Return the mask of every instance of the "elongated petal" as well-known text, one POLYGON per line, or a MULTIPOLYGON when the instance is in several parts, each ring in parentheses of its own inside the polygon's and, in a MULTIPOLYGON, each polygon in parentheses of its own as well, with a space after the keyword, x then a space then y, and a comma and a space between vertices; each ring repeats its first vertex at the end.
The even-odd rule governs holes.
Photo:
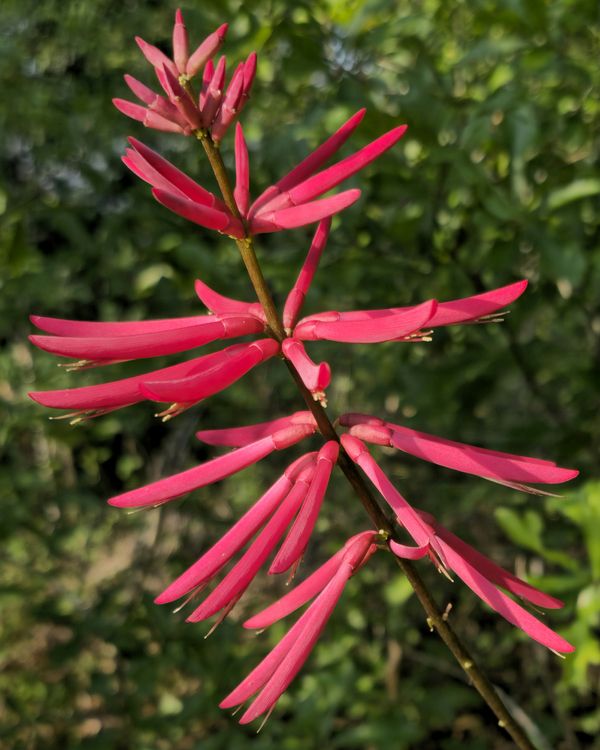
POLYGON ((360 190, 350 190, 342 193, 307 204, 272 212, 268 212, 250 220, 249 225, 249 231, 253 234, 263 233, 304 226, 331 216, 345 209, 354 203, 360 196, 360 190))
POLYGON ((394 432, 391 443, 395 447, 405 452, 436 464, 481 477, 514 482, 527 482, 555 484, 567 481, 577 476, 578 472, 559 468, 549 463, 504 453, 489 451, 452 441, 442 439, 393 424, 386 423, 394 432))
POLYGON ((396 514, 399 520, 416 542, 418 546, 424 546, 430 544, 435 551, 439 551, 439 546, 434 539, 432 530, 393 486, 374 460, 365 445, 359 440, 350 435, 341 435, 341 443, 348 454, 364 471, 396 514))
POLYGON ((413 560, 420 559, 427 554, 429 547, 428 543, 422 546, 413 547, 397 543, 393 540, 390 541, 390 546, 393 552, 399 557, 413 560))
POLYGON ((319 197, 349 178, 365 167, 388 150, 404 135, 407 126, 403 125, 391 131, 365 147, 355 154, 330 167, 278 196, 261 207, 256 216, 275 210, 283 209, 293 205, 302 205, 319 197))
POLYGON ((235 145, 236 185, 234 191, 234 195, 238 209, 243 218, 246 218, 249 206, 249 171, 248 152, 246 143, 241 125, 236 123, 235 145))
POLYGON ((193 129, 198 129, 202 127, 202 121, 200 113, 195 103, 179 82, 178 76, 172 74, 165 65, 162 70, 165 77, 166 85, 166 89, 170 100, 178 109, 193 129))
POLYGON ((202 124, 206 129, 210 128, 217 113, 223 97, 223 92, 226 74, 226 61, 224 55, 219 61, 216 67, 212 78, 208 86, 203 108, 202 109, 202 124))
POLYGON ((127 84, 134 94, 151 109, 161 116, 172 121, 177 123, 183 127, 187 126, 187 121, 183 117, 179 111, 171 102, 161 95, 157 94, 140 82, 131 76, 125 75, 124 77, 127 84))
POLYGON ((176 12, 176 17, 173 34, 173 52, 174 62, 180 74, 186 73, 186 68, 189 57, 189 39, 188 34, 181 11, 178 9, 176 12))
POLYGON ((306 295, 314 276, 331 228, 331 217, 320 221, 308 254, 294 287, 287 298, 283 314, 283 324, 286 329, 293 329, 305 300, 306 295))
POLYGON ((249 211, 249 217, 253 218, 262 207, 270 200, 282 193, 289 190, 307 179, 329 160, 344 144, 360 123, 366 111, 363 109, 354 115, 331 137, 276 184, 270 188, 257 199, 249 211))
POLYGON ((285 339, 282 345, 282 350, 285 356, 290 359, 298 371, 304 384, 311 392, 316 400, 324 401, 324 392, 330 383, 331 375, 331 371, 330 367, 327 363, 323 363, 316 365, 308 356, 301 342, 293 339, 285 339))
POLYGON ((176 77, 180 74, 174 62, 172 61, 163 53, 157 48, 147 43, 139 37, 136 37, 136 41, 148 61, 156 68, 160 69, 164 66, 176 77))
POLYGON ((255 77, 257 65, 257 56, 255 52, 252 52, 249 56, 244 65, 244 75, 242 95, 237 106, 238 114, 242 111, 247 102, 250 97, 250 91, 255 77))
POLYGON ((166 132, 170 132, 189 135, 189 126, 188 130, 177 123, 164 117, 153 111, 139 105, 123 100, 114 98, 112 103, 124 114, 131 118, 141 122, 146 126, 166 132))
POLYGON ((168 161, 135 138, 128 138, 129 142, 140 156, 149 166, 147 181, 157 187, 164 187, 153 182, 153 174, 157 173, 176 189, 170 191, 180 194, 201 205, 228 213, 225 203, 190 178, 168 161))
POLYGON ((238 522, 216 544, 159 596, 155 599, 156 603, 161 604, 173 601, 190 592, 202 583, 213 578, 252 537, 273 513, 291 489, 293 484, 284 473, 277 481, 238 522))
POLYGON ((266 323, 266 317, 264 312, 260 303, 247 303, 225 297, 212 290, 205 284, 199 280, 195 281, 195 289, 198 296, 210 311, 217 314, 223 314, 227 313, 236 314, 251 314, 266 323))
POLYGON ((305 550, 317 519, 333 467, 338 458, 339 444, 335 441, 328 441, 319 452, 315 475, 301 510, 283 544, 275 558, 269 571, 270 574, 279 574, 285 572, 295 563, 305 550))
POLYGON ((235 447, 243 446, 267 436, 286 427, 298 424, 312 424, 316 426, 316 422, 311 412, 297 412, 293 415, 274 420, 269 422, 243 427, 202 431, 196 432, 196 437, 202 441, 211 445, 219 445, 235 447))
POLYGON ((304 482, 298 480, 276 512, 244 556, 219 585, 193 613, 187 620, 191 622, 197 622, 206 619, 220 610, 240 592, 245 589, 268 557, 287 527, 303 501, 309 486, 304 482))
POLYGON ((248 316, 220 320, 213 317, 213 321, 204 321, 198 325, 140 334, 114 337, 54 337, 33 335, 29 338, 35 345, 46 351, 63 356, 93 361, 110 360, 128 360, 172 354, 209 343, 218 339, 225 339, 255 333, 263 333, 264 325, 252 316, 248 316))
POLYGON ((286 616, 306 603, 320 592, 331 580, 339 568, 341 562, 351 549, 351 554, 355 552, 353 546, 355 541, 366 538, 372 539, 374 535, 370 530, 354 536, 331 558, 304 581, 283 597, 260 613, 245 622, 244 627, 251 629, 263 629, 286 616))
POLYGON ((211 127, 211 135, 213 140, 220 141, 231 124, 237 115, 237 105, 242 95, 244 79, 244 64, 240 63, 223 98, 222 103, 211 127))
POLYGON ((215 32, 205 39, 202 43, 190 57, 187 63, 186 69, 188 76, 192 77, 202 70, 208 61, 212 59, 217 53, 223 44, 228 27, 228 24, 224 24, 215 31, 215 32))
POLYGON ((80 337, 100 337, 129 336, 152 333, 190 327, 194 327, 214 320, 213 316, 193 316, 185 318, 154 320, 113 322, 78 321, 50 318, 33 315, 29 319, 39 329, 57 336, 80 337))
POLYGON ((240 723, 248 723, 259 716, 273 706, 291 682, 304 663, 323 630, 337 603, 352 571, 351 566, 343 561, 336 574, 314 603, 309 610, 310 614, 297 638, 259 695, 240 719, 240 723))
POLYGON ((514 284, 475 296, 454 301, 440 303, 433 318, 427 325, 432 327, 449 325, 477 320, 486 316, 506 306, 518 298, 525 291, 528 282, 524 280, 514 284))
POLYGON ((433 527, 437 536, 456 552, 464 561, 477 570, 489 581, 515 595, 523 598, 537 606, 552 609, 564 607, 564 603, 548 595, 523 581, 501 567, 470 546, 435 521, 433 527))
POLYGON ((245 237, 245 230, 241 222, 237 219, 228 215, 221 211, 206 207, 185 198, 180 197, 165 190, 154 188, 152 192, 158 201, 171 210, 187 219, 207 228, 216 230, 239 239, 245 237))
POLYGON ((256 365, 276 354, 279 350, 279 344, 270 338, 250 343, 245 350, 237 353, 227 361, 220 363, 212 369, 187 378, 166 382, 148 380, 140 385, 140 390, 146 398, 161 402, 196 402, 224 389, 240 378, 256 365))
POLYGON ((456 573, 479 597, 511 623, 522 630, 535 640, 556 651, 563 653, 570 653, 576 649, 517 604, 505 594, 499 590, 441 538, 440 543, 443 548, 450 566, 456 573))
MULTIPOLYGON (((522 281, 511 285, 476 296, 448 302, 439 303, 433 316, 427 323, 427 328, 463 323, 475 322, 495 312, 518 298, 525 290, 527 282, 522 281)), ((374 321, 415 310, 416 306, 345 312, 339 313, 325 312, 312 315, 300 322, 317 321, 331 322, 333 316, 338 315, 340 322, 374 321)))
POLYGON ((213 61, 209 60, 205 67, 202 81, 202 85, 199 97, 199 106, 201 111, 204 109, 210 83, 214 75, 215 69, 213 61))
MULTIPOLYGON (((320 321, 314 321, 310 318, 306 318, 298 324, 294 330, 294 338, 305 340, 312 340, 325 339, 343 342, 362 343, 374 343, 394 340, 415 332, 427 324, 436 311, 437 305, 436 300, 430 300, 406 312, 400 313, 377 320, 361 320, 348 322, 340 320, 334 320, 330 322, 320 321)), ((340 314, 332 313, 332 317, 340 314)))
POLYGON ((137 403, 145 399, 138 388, 144 381, 151 379, 153 383, 162 380, 168 381, 179 378, 184 378, 213 368, 220 363, 228 360, 235 354, 246 349, 250 344, 241 344, 229 347, 224 351, 198 358, 173 366, 142 375, 118 381, 72 389, 32 393, 28 394, 34 401, 48 407, 63 409, 78 409, 87 411, 110 410, 137 403))
POLYGON ((298 442, 311 433, 310 429, 296 426, 280 432, 189 470, 115 497, 109 500, 110 505, 128 508, 161 504, 191 491, 218 481, 247 467, 264 457, 288 441, 298 442))

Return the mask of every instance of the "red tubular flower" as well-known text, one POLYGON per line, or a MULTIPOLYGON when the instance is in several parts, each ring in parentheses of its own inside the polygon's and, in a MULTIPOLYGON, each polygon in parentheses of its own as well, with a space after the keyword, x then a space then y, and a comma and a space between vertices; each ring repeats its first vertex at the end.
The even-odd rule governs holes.
POLYGON ((218 446, 241 447, 288 427, 299 424, 308 424, 316 427, 316 422, 312 414, 306 410, 289 416, 264 423, 243 427, 200 431, 196 433, 196 437, 207 444, 218 446))
POLYGON ((301 510, 283 544, 273 562, 269 571, 270 575, 282 573, 294 566, 294 571, 304 554, 319 513, 333 467, 337 460, 339 452, 339 443, 335 441, 328 441, 318 454, 315 474, 301 510))
POLYGON ((284 473, 241 519, 231 528, 229 532, 161 594, 154 602, 160 604, 171 602, 207 584, 257 532, 273 514, 290 491, 301 472, 315 461, 317 453, 315 452, 304 455, 289 466, 284 473))
POLYGON ((331 217, 320 221, 308 254, 297 280, 286 301, 282 319, 283 324, 289 336, 296 323, 299 314, 304 304, 305 298, 315 273, 329 234, 331 226, 331 217))
MULTIPOLYGON (((450 567, 480 598, 512 624, 540 643, 557 652, 568 653, 575 651, 574 647, 543 624, 496 587, 494 583, 530 601, 535 602, 547 607, 562 607, 563 603, 534 589, 510 574, 471 548, 441 526, 429 514, 421 513, 424 519, 433 523, 429 527, 436 536, 450 567)), ((391 540, 391 549, 400 556, 404 556, 401 547, 391 540)))
POLYGON ((109 500, 110 504, 118 507, 133 508, 159 505, 194 490, 220 480, 249 466, 275 450, 281 450, 294 444, 313 434, 315 430, 314 426, 303 424, 289 427, 239 449, 194 468, 138 489, 117 496, 109 500))
POLYGON ((422 326, 433 327, 464 323, 485 322, 488 318, 493 318, 492 314, 516 299, 523 293, 527 285, 527 281, 523 281, 469 298, 443 303, 432 301, 413 307, 339 313, 334 311, 315 314, 300 320, 294 330, 294 337, 303 340, 313 340, 326 339, 336 341, 359 343, 371 343, 398 340, 422 340, 424 335, 418 333, 422 326))
POLYGON ((325 390, 329 385, 331 378, 331 369, 329 365, 324 362, 317 366, 308 356, 301 342, 288 338, 283 341, 282 346, 282 350, 285 356, 292 361, 301 377, 304 384, 312 393, 314 400, 320 401, 326 406, 325 390))
MULTIPOLYGON (((242 558, 219 585, 186 620, 196 622, 206 619, 225 607, 224 617, 242 595, 281 537, 304 501, 315 473, 315 462, 302 469, 289 493, 260 534, 242 558)), ((310 431, 308 426, 298 427, 288 429, 310 431)), ((265 437, 265 441, 274 439, 265 437)))
POLYGON ((390 446, 445 467, 472 474, 520 490, 538 494, 547 494, 542 491, 528 487, 525 482, 553 484, 568 481, 578 475, 577 471, 559 468, 554 463, 539 459, 523 457, 475 447, 436 437, 397 425, 367 415, 348 414, 340 416, 340 424, 350 427, 350 434, 368 441, 390 446))
MULTIPOLYGON (((336 555, 335 562, 315 574, 302 585, 281 600, 279 611, 274 612, 272 607, 263 613, 267 624, 292 611, 322 590, 313 603, 276 647, 230 695, 220 705, 223 709, 241 704, 260 690, 260 694, 241 718, 240 723, 248 723, 265 712, 270 711, 302 666, 323 630, 348 580, 376 549, 373 540, 376 535, 372 532, 365 532, 349 540, 341 555, 336 555)), ((257 617, 245 624, 254 628, 257 617)))

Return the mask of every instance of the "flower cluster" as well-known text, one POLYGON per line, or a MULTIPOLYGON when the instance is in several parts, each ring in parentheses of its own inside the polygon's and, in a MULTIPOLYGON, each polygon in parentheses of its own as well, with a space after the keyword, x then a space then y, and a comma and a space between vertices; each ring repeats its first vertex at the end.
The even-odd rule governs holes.
MULTIPOLYGON (((167 419, 230 385, 256 366, 275 356, 289 361, 313 399, 312 409, 256 425, 198 432, 196 437, 210 445, 231 447, 233 451, 183 472, 113 498, 108 502, 120 508, 152 508, 231 475, 276 451, 288 448, 315 434, 331 377, 330 364, 311 361, 304 343, 324 339, 343 343, 426 342, 435 327, 497 320, 498 312, 525 292, 525 281, 464 299, 439 303, 432 299, 415 306, 362 311, 317 313, 298 320, 331 228, 331 217, 358 199, 357 189, 321 198, 393 146, 406 130, 402 125, 332 167, 321 169, 357 128, 365 112, 358 112, 316 151, 250 204, 248 154, 241 125, 237 124, 235 142, 237 180, 232 202, 213 195, 134 137, 123 161, 133 172, 152 185, 155 197, 165 206, 193 222, 248 243, 253 235, 319 222, 305 262, 286 300, 281 321, 285 336, 276 336, 263 305, 226 298, 197 280, 196 292, 211 314, 170 320, 106 323, 69 321, 32 316, 33 323, 48 335, 31 335, 31 341, 46 351, 75 360, 72 370, 182 352, 219 340, 255 336, 213 353, 139 376, 100 385, 30 394, 41 405, 69 410, 74 422, 147 400, 171 405, 158 414, 167 419)), ((362 469, 394 513, 398 527, 405 530, 417 546, 406 545, 370 529, 352 537, 335 556, 282 599, 244 624, 249 628, 263 628, 315 599, 271 654, 222 703, 223 708, 240 704, 261 691, 241 719, 244 723, 270 710, 302 665, 322 631, 347 582, 381 545, 409 560, 427 556, 441 570, 458 576, 487 604, 534 639, 558 652, 570 652, 572 647, 503 592, 549 609, 563 604, 510 574, 453 535, 429 514, 411 507, 381 470, 364 442, 395 448, 435 464, 497 482, 520 491, 547 494, 529 484, 558 484, 577 475, 550 462, 487 450, 428 435, 366 414, 342 414, 338 421, 348 432, 297 458, 232 529, 156 599, 160 603, 195 599, 253 538, 257 537, 215 588, 187 618, 194 623, 218 614, 217 625, 231 610, 279 544, 268 573, 294 575, 306 551, 325 496, 330 477, 342 450, 362 469)), ((224 96, 225 57, 214 67, 212 60, 224 41, 226 25, 207 38, 191 57, 183 18, 178 10, 175 27, 173 60, 139 39, 143 53, 154 66, 168 100, 127 76, 128 84, 148 108, 116 100, 117 107, 150 127, 219 140, 246 102, 256 67, 255 54, 237 69, 224 96), (203 82, 198 105, 192 100, 190 79, 203 70, 203 82)))

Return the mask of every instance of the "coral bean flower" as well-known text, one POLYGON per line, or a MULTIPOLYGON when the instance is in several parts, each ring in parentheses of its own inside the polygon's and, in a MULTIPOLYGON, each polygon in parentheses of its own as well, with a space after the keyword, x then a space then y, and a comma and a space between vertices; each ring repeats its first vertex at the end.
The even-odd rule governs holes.
MULTIPOLYGON (((574 647, 534 617, 495 586, 499 586, 533 603, 550 608, 563 607, 563 603, 541 592, 515 577, 472 548, 442 526, 429 514, 422 511, 417 512, 435 535, 443 550, 450 567, 482 600, 512 624, 543 645, 558 653, 569 653, 575 651, 574 647)), ((401 557, 405 556, 403 546, 391 541, 390 546, 393 552, 401 557)))
POLYGON ((348 580, 376 550, 374 539, 378 536, 373 532, 364 532, 350 539, 339 553, 302 584, 276 604, 245 623, 245 627, 265 627, 298 608, 318 594, 316 599, 277 646, 221 704, 221 708, 228 708, 242 703, 261 690, 260 694, 241 718, 240 723, 248 723, 266 711, 270 712, 281 695, 289 685, 304 663, 322 632, 348 580))
POLYGON ((519 490, 539 494, 548 494, 543 491, 530 488, 525 482, 553 484, 569 481, 578 475, 577 471, 559 468, 554 463, 540 459, 523 457, 468 445, 430 435, 387 422, 376 417, 359 414, 345 414, 340 417, 340 425, 350 427, 350 435, 374 443, 396 448, 402 451, 442 466, 481 477, 519 490))
MULTIPOLYGON (((353 204, 361 194, 359 190, 350 190, 325 198, 320 197, 354 175, 392 147, 406 131, 406 125, 396 128, 337 164, 322 171, 318 171, 332 155, 339 150, 359 124, 364 114, 364 110, 355 115, 321 146, 274 186, 270 187, 250 207, 248 188, 248 154, 242 128, 237 125, 235 143, 237 179, 234 195, 240 216, 247 221, 247 232, 251 235, 304 226, 328 218, 353 204)), ((174 212, 200 225, 240 239, 246 236, 246 228, 225 206, 215 204, 215 198, 149 149, 130 139, 138 156, 128 153, 124 160, 129 168, 154 186, 153 193, 157 200, 174 212)), ((178 103, 180 113, 191 126, 195 127, 194 113, 189 110, 189 104, 180 91, 178 103)), ((213 129, 219 135, 230 119, 227 115, 215 116, 213 129)), ((211 88, 209 84, 203 112, 209 111, 211 88)), ((177 83, 166 69, 164 75, 172 89, 177 83)), ((227 93, 219 111, 227 112, 227 93)), ((242 71, 238 71, 236 92, 240 85, 242 71)))

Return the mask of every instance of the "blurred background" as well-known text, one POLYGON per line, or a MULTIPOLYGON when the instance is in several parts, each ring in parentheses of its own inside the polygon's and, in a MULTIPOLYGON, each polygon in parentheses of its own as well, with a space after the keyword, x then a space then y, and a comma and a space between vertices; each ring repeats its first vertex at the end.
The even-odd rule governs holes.
MULTIPOLYGON (((195 439, 195 430, 261 422, 304 408, 285 369, 272 360, 231 387, 164 425, 146 403, 72 426, 31 401, 26 392, 106 382, 166 365, 168 360, 125 364, 70 373, 29 343, 30 314, 87 320, 126 320, 186 316, 206 312, 193 292, 196 277, 226 296, 252 301, 252 292, 234 243, 163 210, 121 162, 128 134, 140 138, 212 190, 217 190, 200 146, 193 139, 146 130, 114 109, 111 97, 132 98, 122 78, 126 72, 156 89, 154 74, 133 40, 136 34, 170 54, 174 11, 182 7, 193 47, 224 22, 230 23, 225 51, 230 71, 254 49, 260 55, 253 96, 241 118, 250 147, 251 191, 255 197, 300 161, 357 110, 366 106, 368 115, 341 154, 348 155, 401 122, 409 131, 393 150, 344 185, 362 189, 361 200, 337 218, 305 308, 307 312, 399 306, 464 297, 527 278, 530 286, 503 323, 438 329, 431 344, 310 345, 311 357, 333 365, 328 412, 362 411, 450 439, 550 460, 581 472, 560 498, 536 498, 404 456, 376 453, 404 496, 501 564, 567 603, 543 619, 578 648, 562 661, 490 611, 459 581, 450 583, 425 562, 416 563, 442 607, 452 603, 451 623, 498 687, 515 702, 539 750, 600 748, 600 479, 598 470, 600 327, 599 12, 596 0, 295 0, 202 0, 3 0, 0 12, 0 327, 3 347, 0 353, 0 748, 173 750, 258 748, 483 749, 513 746, 436 635, 430 634, 422 609, 390 557, 380 554, 352 580, 313 654, 257 737, 256 726, 242 727, 217 705, 280 639, 293 617, 257 636, 240 625, 286 589, 262 573, 229 618, 204 642, 210 624, 192 625, 152 601, 250 506, 304 447, 272 456, 236 477, 150 512, 131 515, 106 505, 107 498, 218 455, 195 439)), ((368 518, 342 478, 333 478, 299 581, 355 533, 369 527, 368 518)), ((310 245, 312 229, 260 236, 257 251, 280 309, 310 245)), ((222 144, 226 164, 233 163, 233 135, 222 144)))

